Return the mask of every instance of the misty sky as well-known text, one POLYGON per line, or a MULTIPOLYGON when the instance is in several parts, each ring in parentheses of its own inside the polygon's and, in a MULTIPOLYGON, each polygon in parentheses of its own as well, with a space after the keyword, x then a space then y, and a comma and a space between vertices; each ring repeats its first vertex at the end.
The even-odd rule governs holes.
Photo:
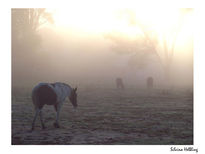
MULTIPOLYGON (((47 82, 64 81, 69 82, 75 85, 88 84, 108 85, 113 84, 116 77, 122 77, 127 85, 143 85, 148 76, 153 76, 157 84, 161 84, 164 79, 162 67, 157 59, 155 58, 146 62, 146 65, 141 68, 129 63, 132 54, 128 54, 127 49, 136 50, 135 41, 143 38, 139 28, 135 25, 129 25, 129 17, 121 17, 122 11, 120 10, 112 10, 104 11, 103 9, 99 10, 83 10, 76 12, 76 10, 72 9, 68 11, 55 9, 53 17, 54 17, 55 24, 46 25, 37 31, 41 37, 41 48, 37 51, 35 51, 35 55, 33 58, 35 62, 32 68, 25 68, 25 70, 31 70, 33 78, 28 79, 26 83, 47 82), (116 42, 105 37, 108 34, 119 34, 120 39, 125 40, 123 48, 122 49, 122 44, 116 45, 116 42), (122 50, 126 52, 122 54, 118 52, 118 50, 124 49, 122 50), (113 46, 117 46, 114 51, 113 46), (93 11, 97 12, 93 15, 93 11)), ((171 74, 174 85, 187 85, 192 86, 193 75, 193 31, 192 18, 184 18, 183 24, 177 37, 171 74)), ((171 34, 175 29, 169 31, 167 27, 163 29, 157 25, 162 25, 161 18, 158 19, 154 25, 152 20, 148 25, 154 27, 156 32, 168 31, 168 40, 171 38, 171 34)), ((146 18, 147 15, 141 17, 141 19, 147 19, 146 23, 151 18, 146 18)), ((173 22, 175 18, 173 15, 173 22)), ((23 66, 23 60, 21 65, 23 66)))

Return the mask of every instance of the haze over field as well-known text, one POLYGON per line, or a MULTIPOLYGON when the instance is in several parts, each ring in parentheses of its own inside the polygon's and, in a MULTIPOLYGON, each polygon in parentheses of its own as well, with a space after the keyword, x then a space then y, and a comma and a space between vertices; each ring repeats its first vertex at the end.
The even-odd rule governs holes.
POLYGON ((42 145, 49 144, 54 145, 87 144, 105 144, 114 145, 118 144, 147 145, 193 145, 193 50, 194 10, 190 8, 177 9, 167 8, 132 8, 118 7, 114 5, 88 5, 82 6, 70 4, 67 8, 55 9, 12 9, 12 136, 12 145, 35 145, 42 145), (40 84, 32 91, 33 87, 40 82, 65 82, 54 84, 40 84), (78 108, 74 110, 70 102, 78 104, 78 108), (68 99, 59 102, 60 98, 66 95, 68 99), (74 86, 79 86, 74 91, 74 86), (40 119, 37 119, 39 113, 40 119))
MULTIPOLYGON (((36 36, 35 40, 32 35, 25 40, 21 40, 21 44, 16 46, 14 45, 17 41, 13 38, 12 65, 13 86, 29 86, 41 82, 49 82, 62 81, 74 84, 79 86, 83 84, 93 84, 108 85, 113 84, 113 80, 117 77, 123 78, 125 83, 131 85, 143 85, 148 76, 153 76, 157 86, 161 86, 166 78, 164 74, 168 60, 165 56, 166 52, 171 55, 173 51, 173 54, 169 69, 169 73, 170 83, 174 86, 192 87, 193 81, 193 9, 146 9, 134 8, 97 7, 93 8, 83 7, 70 7, 66 9, 48 9, 44 11, 51 13, 53 23, 46 22, 34 30, 36 36), (160 56, 156 57, 156 52, 160 56)), ((25 33, 29 34, 30 32, 24 29, 25 33)), ((12 13, 15 13, 15 8, 12 13)))

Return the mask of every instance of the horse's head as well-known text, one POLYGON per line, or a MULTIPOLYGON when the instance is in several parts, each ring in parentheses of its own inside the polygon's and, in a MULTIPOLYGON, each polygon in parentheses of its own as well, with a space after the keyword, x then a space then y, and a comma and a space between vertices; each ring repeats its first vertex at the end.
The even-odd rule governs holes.
POLYGON ((71 91, 70 100, 74 107, 75 108, 77 108, 77 95, 76 90, 77 92, 77 86, 75 89, 74 87, 71 91))

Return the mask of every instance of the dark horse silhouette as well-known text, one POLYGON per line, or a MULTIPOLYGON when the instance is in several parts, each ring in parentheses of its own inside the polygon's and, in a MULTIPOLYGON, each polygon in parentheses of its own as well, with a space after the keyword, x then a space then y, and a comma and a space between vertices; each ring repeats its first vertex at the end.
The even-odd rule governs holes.
POLYGON ((120 78, 116 78, 116 85, 117 89, 124 89, 124 87, 123 80, 120 78))
POLYGON ((147 80, 147 88, 149 89, 153 88, 153 82, 154 82, 152 77, 148 77, 147 80))

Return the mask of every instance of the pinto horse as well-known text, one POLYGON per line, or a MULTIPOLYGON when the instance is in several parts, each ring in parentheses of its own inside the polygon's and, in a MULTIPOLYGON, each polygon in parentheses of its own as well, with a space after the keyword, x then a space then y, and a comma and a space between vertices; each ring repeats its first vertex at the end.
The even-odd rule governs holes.
POLYGON ((42 109, 44 105, 53 105, 57 113, 56 116, 56 120, 54 123, 54 127, 59 128, 59 116, 60 110, 67 96, 70 100, 75 109, 77 106, 77 92, 76 94, 77 88, 71 88, 68 84, 57 82, 55 83, 40 83, 32 89, 32 100, 35 107, 35 115, 32 124, 32 130, 34 130, 35 124, 36 119, 39 114, 42 127, 42 129, 45 129, 45 126, 43 122, 42 115, 42 109))

